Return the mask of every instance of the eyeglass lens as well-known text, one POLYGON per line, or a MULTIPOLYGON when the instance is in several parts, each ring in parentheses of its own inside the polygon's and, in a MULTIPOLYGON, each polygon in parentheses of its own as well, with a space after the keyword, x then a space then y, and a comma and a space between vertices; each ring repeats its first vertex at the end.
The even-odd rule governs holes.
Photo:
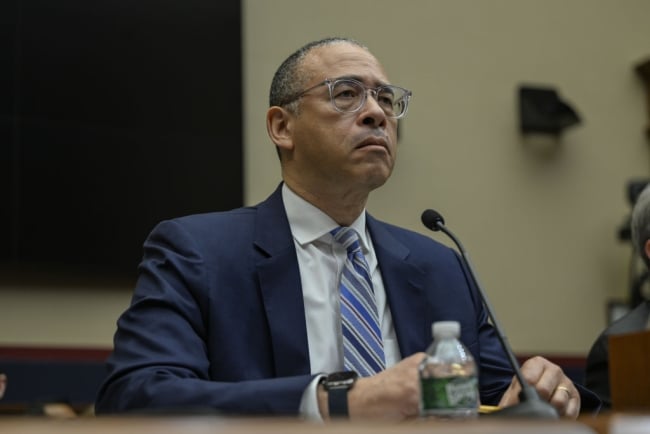
MULTIPOLYGON (((346 112, 353 112, 357 110, 364 104, 366 96, 367 89, 362 83, 350 80, 337 80, 331 86, 331 95, 333 104, 338 110, 346 112)), ((407 100, 406 96, 407 92, 403 89, 396 86, 386 85, 375 89, 369 89, 380 106, 388 116, 395 117, 401 116, 406 111, 407 100)))

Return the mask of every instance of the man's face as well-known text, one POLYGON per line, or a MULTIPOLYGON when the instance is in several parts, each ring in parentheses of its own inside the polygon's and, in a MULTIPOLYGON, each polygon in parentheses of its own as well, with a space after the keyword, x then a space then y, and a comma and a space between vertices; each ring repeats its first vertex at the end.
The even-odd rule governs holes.
MULTIPOLYGON (((318 185, 343 192, 368 192, 382 185, 390 176, 395 162, 396 152, 397 120, 386 115, 372 95, 368 95, 365 103, 358 112, 350 113, 341 113, 332 105, 327 85, 322 85, 301 96, 299 113, 294 116, 291 134, 293 144, 292 163, 294 176, 307 185, 318 185)), ((364 49, 349 43, 338 43, 314 49, 304 60, 303 69, 310 78, 305 88, 313 86, 326 79, 353 78, 372 88, 389 83, 378 60, 364 49)))

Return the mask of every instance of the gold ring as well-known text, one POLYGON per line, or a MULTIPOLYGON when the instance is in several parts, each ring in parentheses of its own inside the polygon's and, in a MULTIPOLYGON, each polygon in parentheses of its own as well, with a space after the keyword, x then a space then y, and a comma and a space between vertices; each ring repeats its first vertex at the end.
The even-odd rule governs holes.
POLYGON ((559 385, 561 386, 557 386, 556 390, 561 390, 567 393, 568 398, 571 398, 571 393, 569 389, 567 387, 563 386, 559 385))

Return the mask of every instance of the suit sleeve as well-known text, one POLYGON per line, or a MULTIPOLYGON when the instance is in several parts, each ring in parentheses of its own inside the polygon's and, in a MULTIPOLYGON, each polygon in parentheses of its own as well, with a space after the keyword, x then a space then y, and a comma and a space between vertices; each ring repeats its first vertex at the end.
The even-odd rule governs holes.
POLYGON ((213 237, 214 228, 204 228, 205 233, 189 231, 175 221, 162 223, 151 233, 144 246, 144 256, 138 271, 138 279, 130 307, 119 318, 114 339, 114 350, 108 361, 108 377, 100 388, 96 402, 96 413, 165 411, 182 413, 219 412, 230 414, 297 414, 303 392, 314 376, 304 373, 291 376, 278 377, 275 372, 263 311, 257 299, 253 273, 247 272, 246 258, 236 260, 227 257, 206 259, 207 243, 227 243, 227 239, 213 237))

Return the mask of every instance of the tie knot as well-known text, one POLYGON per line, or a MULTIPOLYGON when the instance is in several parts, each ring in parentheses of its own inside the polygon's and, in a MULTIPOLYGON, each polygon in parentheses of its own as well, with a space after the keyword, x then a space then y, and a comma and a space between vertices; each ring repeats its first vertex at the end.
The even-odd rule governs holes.
POLYGON ((336 241, 343 245, 349 253, 351 253, 362 250, 360 248, 359 237, 357 233, 353 228, 349 227, 339 227, 334 229, 330 232, 336 241))

